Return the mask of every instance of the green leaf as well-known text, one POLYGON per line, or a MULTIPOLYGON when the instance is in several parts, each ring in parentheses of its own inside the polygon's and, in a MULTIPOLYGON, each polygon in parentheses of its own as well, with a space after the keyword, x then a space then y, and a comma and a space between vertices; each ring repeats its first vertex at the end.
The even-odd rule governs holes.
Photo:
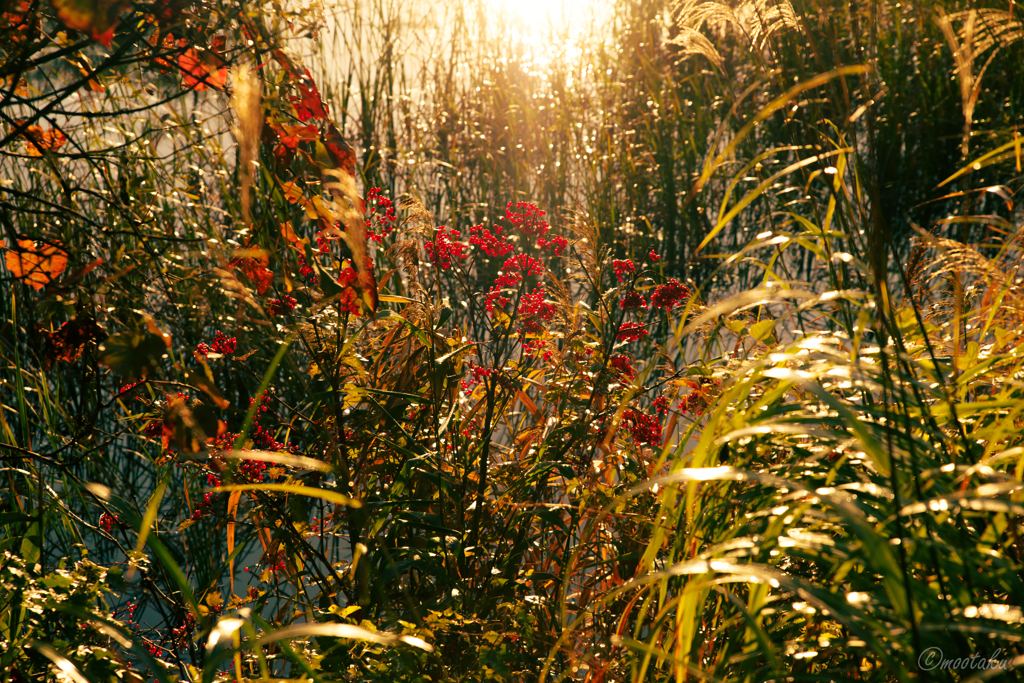
MULTIPOLYGON (((136 546, 136 552, 140 554, 146 544, 152 525, 156 518, 159 511, 159 507, 167 488, 168 484, 169 478, 165 477, 159 484, 151 497, 144 515, 140 524, 138 539, 136 546)), ((133 571, 128 574, 130 579, 133 571)))

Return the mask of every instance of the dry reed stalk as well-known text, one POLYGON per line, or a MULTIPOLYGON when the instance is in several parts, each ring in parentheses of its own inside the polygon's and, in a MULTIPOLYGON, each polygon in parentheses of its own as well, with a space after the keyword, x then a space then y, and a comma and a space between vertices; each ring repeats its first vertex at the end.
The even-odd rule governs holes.
POLYGON ((235 113, 236 123, 233 127, 233 132, 239 145, 242 214, 245 227, 251 225, 251 190, 254 168, 257 158, 263 119, 261 110, 262 82, 257 71, 252 70, 247 63, 240 63, 234 67, 233 90, 231 97, 231 107, 235 113))

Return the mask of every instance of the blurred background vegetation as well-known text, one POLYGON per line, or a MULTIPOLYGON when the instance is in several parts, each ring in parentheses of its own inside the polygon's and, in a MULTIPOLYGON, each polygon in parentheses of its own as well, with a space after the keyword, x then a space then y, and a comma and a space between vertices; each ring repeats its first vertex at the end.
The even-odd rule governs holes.
POLYGON ((5 681, 294 681, 1017 680, 1024 660, 1022 563, 1021 224, 1022 25, 1015 3, 621 1, 568 7, 568 20, 538 29, 547 7, 459 0, 439 6, 405 0, 318 4, 8 0, 0 9, 0 226, 4 236, 0 333, 0 676, 5 681))

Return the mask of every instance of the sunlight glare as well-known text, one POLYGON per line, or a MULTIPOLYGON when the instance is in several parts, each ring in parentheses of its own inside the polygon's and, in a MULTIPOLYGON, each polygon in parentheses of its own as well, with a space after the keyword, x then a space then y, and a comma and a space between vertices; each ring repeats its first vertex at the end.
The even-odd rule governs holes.
MULTIPOLYGON (((520 62, 526 72, 534 76, 548 75, 553 64, 571 65, 578 63, 588 47, 600 40, 612 16, 612 0, 484 0, 489 20, 502 27, 502 35, 520 56, 520 62)), ((502 56, 509 59, 511 53, 502 56)))
POLYGON ((484 0, 494 11, 498 19, 507 19, 524 37, 531 38, 552 37, 579 38, 580 34, 609 16, 611 8, 611 0, 484 0))

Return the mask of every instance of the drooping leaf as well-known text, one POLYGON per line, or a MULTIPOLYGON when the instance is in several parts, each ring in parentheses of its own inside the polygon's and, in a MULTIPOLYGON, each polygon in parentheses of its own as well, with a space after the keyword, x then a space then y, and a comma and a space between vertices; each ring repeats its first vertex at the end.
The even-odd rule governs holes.
POLYGON ((109 337, 100 348, 101 362, 130 381, 134 381, 151 375, 160 364, 162 357, 168 349, 163 338, 157 334, 126 332, 109 337))
POLYGON ((7 268, 14 277, 36 290, 40 290, 53 280, 65 270, 68 261, 67 254, 60 248, 59 243, 47 243, 30 240, 18 240, 17 247, 9 248, 5 256, 5 261, 7 268))
POLYGON ((200 389, 210 396, 218 407, 222 409, 229 407, 229 402, 225 400, 221 392, 214 382, 213 376, 208 364, 205 360, 198 360, 204 372, 192 372, 186 369, 184 372, 186 380, 194 386, 200 389))
POLYGON ((163 423, 164 428, 163 441, 163 449, 172 448, 186 454, 202 453, 206 448, 207 437, 217 436, 217 428, 209 423, 211 412, 198 410, 204 405, 197 406, 196 415, 187 404, 186 399, 181 396, 168 396, 164 412, 163 423), (212 430, 208 433, 201 422, 207 422, 206 428, 212 430))
POLYGON ((355 154, 354 150, 347 142, 333 123, 329 123, 323 137, 323 142, 335 168, 339 168, 354 176, 355 172, 355 154))

